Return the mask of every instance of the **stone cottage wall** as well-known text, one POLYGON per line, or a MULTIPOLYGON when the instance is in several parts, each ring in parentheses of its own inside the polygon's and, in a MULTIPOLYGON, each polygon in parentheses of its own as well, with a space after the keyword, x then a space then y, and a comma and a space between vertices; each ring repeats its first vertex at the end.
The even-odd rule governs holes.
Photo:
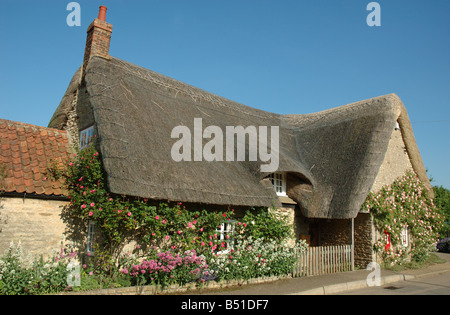
POLYGON ((374 229, 373 220, 369 213, 361 213, 355 218, 354 225, 355 251, 355 266, 362 268, 366 268, 370 262, 375 262, 376 258, 373 249, 373 245, 375 241, 374 229))
POLYGON ((47 257, 54 251, 60 249, 61 242, 65 227, 60 218, 61 210, 63 206, 68 205, 66 201, 47 200, 27 198, 3 197, 0 202, 0 257, 7 250, 12 240, 16 246, 20 240, 25 257, 29 254, 36 257, 40 255, 47 257))
POLYGON ((389 142, 387 151, 384 159, 377 176, 371 189, 372 192, 376 192, 380 190, 382 186, 390 184, 397 178, 405 175, 408 170, 413 170, 413 168, 408 155, 405 144, 402 137, 401 131, 402 130, 398 129, 393 131, 389 142))

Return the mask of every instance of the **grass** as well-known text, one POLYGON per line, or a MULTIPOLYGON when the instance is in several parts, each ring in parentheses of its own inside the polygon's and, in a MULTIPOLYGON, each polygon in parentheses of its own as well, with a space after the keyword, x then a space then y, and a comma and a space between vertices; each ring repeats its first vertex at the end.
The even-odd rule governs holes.
POLYGON ((444 259, 439 257, 435 254, 434 253, 429 255, 429 256, 425 261, 421 262, 416 262, 414 261, 402 264, 403 265, 396 265, 392 266, 386 265, 382 266, 383 269, 394 271, 398 271, 419 269, 427 267, 432 265, 444 263, 448 261, 444 259))

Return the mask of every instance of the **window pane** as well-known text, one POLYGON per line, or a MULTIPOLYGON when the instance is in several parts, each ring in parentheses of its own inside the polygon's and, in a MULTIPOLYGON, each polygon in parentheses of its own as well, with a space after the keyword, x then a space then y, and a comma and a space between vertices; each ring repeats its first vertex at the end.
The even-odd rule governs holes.
POLYGON ((94 136, 94 126, 89 127, 81 131, 80 132, 80 148, 82 149, 86 147, 91 141, 94 136))

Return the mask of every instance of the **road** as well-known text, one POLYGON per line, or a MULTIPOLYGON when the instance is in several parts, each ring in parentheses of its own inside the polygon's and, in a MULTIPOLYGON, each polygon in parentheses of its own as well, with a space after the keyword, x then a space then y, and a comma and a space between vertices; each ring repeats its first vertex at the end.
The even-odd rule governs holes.
POLYGON ((363 289, 350 291, 341 293, 340 295, 450 295, 450 271, 442 274, 418 278, 416 279, 398 282, 376 287, 367 288, 363 289))

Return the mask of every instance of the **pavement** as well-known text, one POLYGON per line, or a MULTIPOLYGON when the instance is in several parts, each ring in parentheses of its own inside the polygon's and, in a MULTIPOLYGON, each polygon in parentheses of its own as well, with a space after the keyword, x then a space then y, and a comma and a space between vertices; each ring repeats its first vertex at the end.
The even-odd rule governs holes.
MULTIPOLYGON (((195 293, 191 292, 188 294, 211 295, 324 295, 337 294, 353 290, 367 288, 377 278, 374 278, 374 270, 358 270, 354 271, 316 276, 305 277, 284 279, 267 283, 256 284, 213 290, 202 290, 195 293)), ((374 284, 382 286, 388 284, 406 280, 410 280, 424 277, 438 275, 443 273, 450 272, 450 254, 444 253, 435 253, 448 262, 432 265, 419 269, 404 270, 399 272, 381 269, 379 275, 380 282, 374 284)))

